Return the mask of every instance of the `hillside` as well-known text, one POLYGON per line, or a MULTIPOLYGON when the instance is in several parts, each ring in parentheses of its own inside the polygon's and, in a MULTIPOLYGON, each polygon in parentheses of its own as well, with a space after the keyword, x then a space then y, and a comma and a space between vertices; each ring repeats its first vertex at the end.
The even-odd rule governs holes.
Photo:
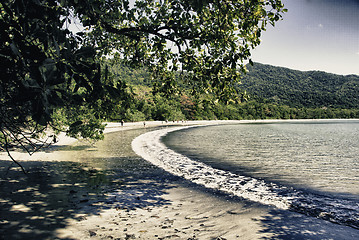
POLYGON ((313 108, 320 107, 345 108, 359 108, 359 76, 353 75, 344 76, 318 71, 301 71, 257 63, 252 66, 247 64, 249 72, 243 79, 240 88, 253 95, 256 95, 262 98, 267 99, 274 103, 287 105, 291 107, 309 107, 313 108))
POLYGON ((179 82, 180 91, 176 94, 166 96, 159 92, 152 92, 153 83, 147 70, 143 68, 133 69, 125 65, 108 60, 107 64, 115 82, 127 83, 131 103, 124 106, 120 100, 113 108, 113 112, 106 116, 107 120, 141 121, 148 120, 162 120, 177 121, 185 119, 190 120, 237 119, 315 119, 336 118, 359 118, 359 76, 343 76, 316 71, 305 72, 256 63, 252 66, 248 66, 249 72, 242 80, 239 91, 243 93, 245 89, 248 94, 238 95, 237 101, 222 102, 217 101, 216 97, 210 94, 193 95, 187 87, 179 82))

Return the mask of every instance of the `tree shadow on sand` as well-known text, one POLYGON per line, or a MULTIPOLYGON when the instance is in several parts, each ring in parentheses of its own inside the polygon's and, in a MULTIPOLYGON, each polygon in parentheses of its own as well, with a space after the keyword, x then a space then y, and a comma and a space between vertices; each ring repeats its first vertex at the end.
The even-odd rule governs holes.
POLYGON ((273 209, 265 216, 259 220, 262 227, 261 233, 269 233, 273 237, 262 237, 261 239, 269 240, 276 239, 294 240, 309 239, 314 240, 335 239, 352 240, 359 239, 359 232, 358 230, 347 226, 335 224, 324 220, 306 216, 298 213, 282 210, 273 209))
MULTIPOLYGON (((31 161, 23 162, 25 168, 30 172, 25 176, 18 168, 12 168, 6 173, 8 166, 8 161, 0 161, 0 176, 6 175, 5 179, 1 177, 0 188, 0 239, 60 239, 55 235, 56 230, 66 227, 67 220, 72 219, 81 220, 81 214, 91 215, 98 214, 104 209, 113 208, 126 208, 130 209, 164 205, 170 204, 160 196, 165 194, 165 190, 172 187, 170 183, 174 177, 136 157, 126 157, 122 158, 105 159, 110 162, 116 162, 116 167, 108 169, 100 169, 78 162, 63 161, 59 162, 31 161)), ((98 159, 93 159, 95 163, 98 159)))

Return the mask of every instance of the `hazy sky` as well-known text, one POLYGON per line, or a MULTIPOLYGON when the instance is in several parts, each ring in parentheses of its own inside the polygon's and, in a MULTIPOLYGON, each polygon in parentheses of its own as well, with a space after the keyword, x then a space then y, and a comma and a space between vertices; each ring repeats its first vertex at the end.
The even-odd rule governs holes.
POLYGON ((319 70, 344 75, 351 74, 355 74, 359 75, 359 0, 281 0, 289 11, 283 15, 284 20, 278 22, 274 28, 269 26, 266 32, 262 34, 262 43, 252 53, 252 60, 256 62, 265 63, 277 66, 281 66, 299 70, 319 70))

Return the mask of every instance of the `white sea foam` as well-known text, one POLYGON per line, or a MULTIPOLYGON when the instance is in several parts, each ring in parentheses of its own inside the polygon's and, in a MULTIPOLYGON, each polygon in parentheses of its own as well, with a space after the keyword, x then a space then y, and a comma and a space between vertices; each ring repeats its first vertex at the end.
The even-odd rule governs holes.
POLYGON ((133 150, 140 156, 154 164, 175 175, 180 176, 193 182, 204 186, 210 188, 218 190, 257 202, 273 205, 282 209, 289 209, 288 198, 279 197, 275 192, 271 191, 271 189, 276 187, 273 183, 271 188, 263 181, 248 177, 238 175, 225 171, 213 168, 203 163, 194 161, 185 156, 174 151, 168 148, 161 142, 161 138, 170 132, 182 129, 189 128, 188 126, 186 127, 179 127, 168 129, 164 129, 146 133, 136 138, 132 143, 133 150))
POLYGON ((190 128, 191 126, 182 127, 168 128, 146 133, 135 138, 132 143, 132 147, 135 152, 146 160, 159 167, 175 175, 180 176, 195 183, 236 196, 244 198, 252 201, 274 206, 281 209, 288 209, 303 213, 308 215, 351 226, 355 228, 359 228, 359 203, 355 201, 325 197, 306 192, 296 190, 292 188, 271 183, 250 177, 238 175, 227 171, 216 169, 203 163, 195 161, 166 147, 161 141, 161 138, 170 132, 190 128))

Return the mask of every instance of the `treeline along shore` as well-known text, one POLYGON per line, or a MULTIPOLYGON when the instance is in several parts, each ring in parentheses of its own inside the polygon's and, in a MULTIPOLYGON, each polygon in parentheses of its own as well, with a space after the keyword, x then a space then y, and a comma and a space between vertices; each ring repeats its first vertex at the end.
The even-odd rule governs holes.
POLYGON ((187 88, 185 83, 178 79, 178 84, 181 90, 169 96, 164 95, 156 91, 146 69, 132 69, 122 64, 109 62, 113 71, 119 82, 126 83, 128 87, 134 94, 134 98, 128 109, 120 105, 107 116, 109 121, 134 121, 155 120, 168 121, 191 120, 218 120, 289 119, 306 119, 359 118, 359 76, 353 75, 343 76, 317 71, 306 72, 256 63, 247 66, 249 72, 243 76, 242 83, 236 86, 237 92, 232 100, 219 102, 213 95, 204 93, 193 95, 190 88, 187 88))

